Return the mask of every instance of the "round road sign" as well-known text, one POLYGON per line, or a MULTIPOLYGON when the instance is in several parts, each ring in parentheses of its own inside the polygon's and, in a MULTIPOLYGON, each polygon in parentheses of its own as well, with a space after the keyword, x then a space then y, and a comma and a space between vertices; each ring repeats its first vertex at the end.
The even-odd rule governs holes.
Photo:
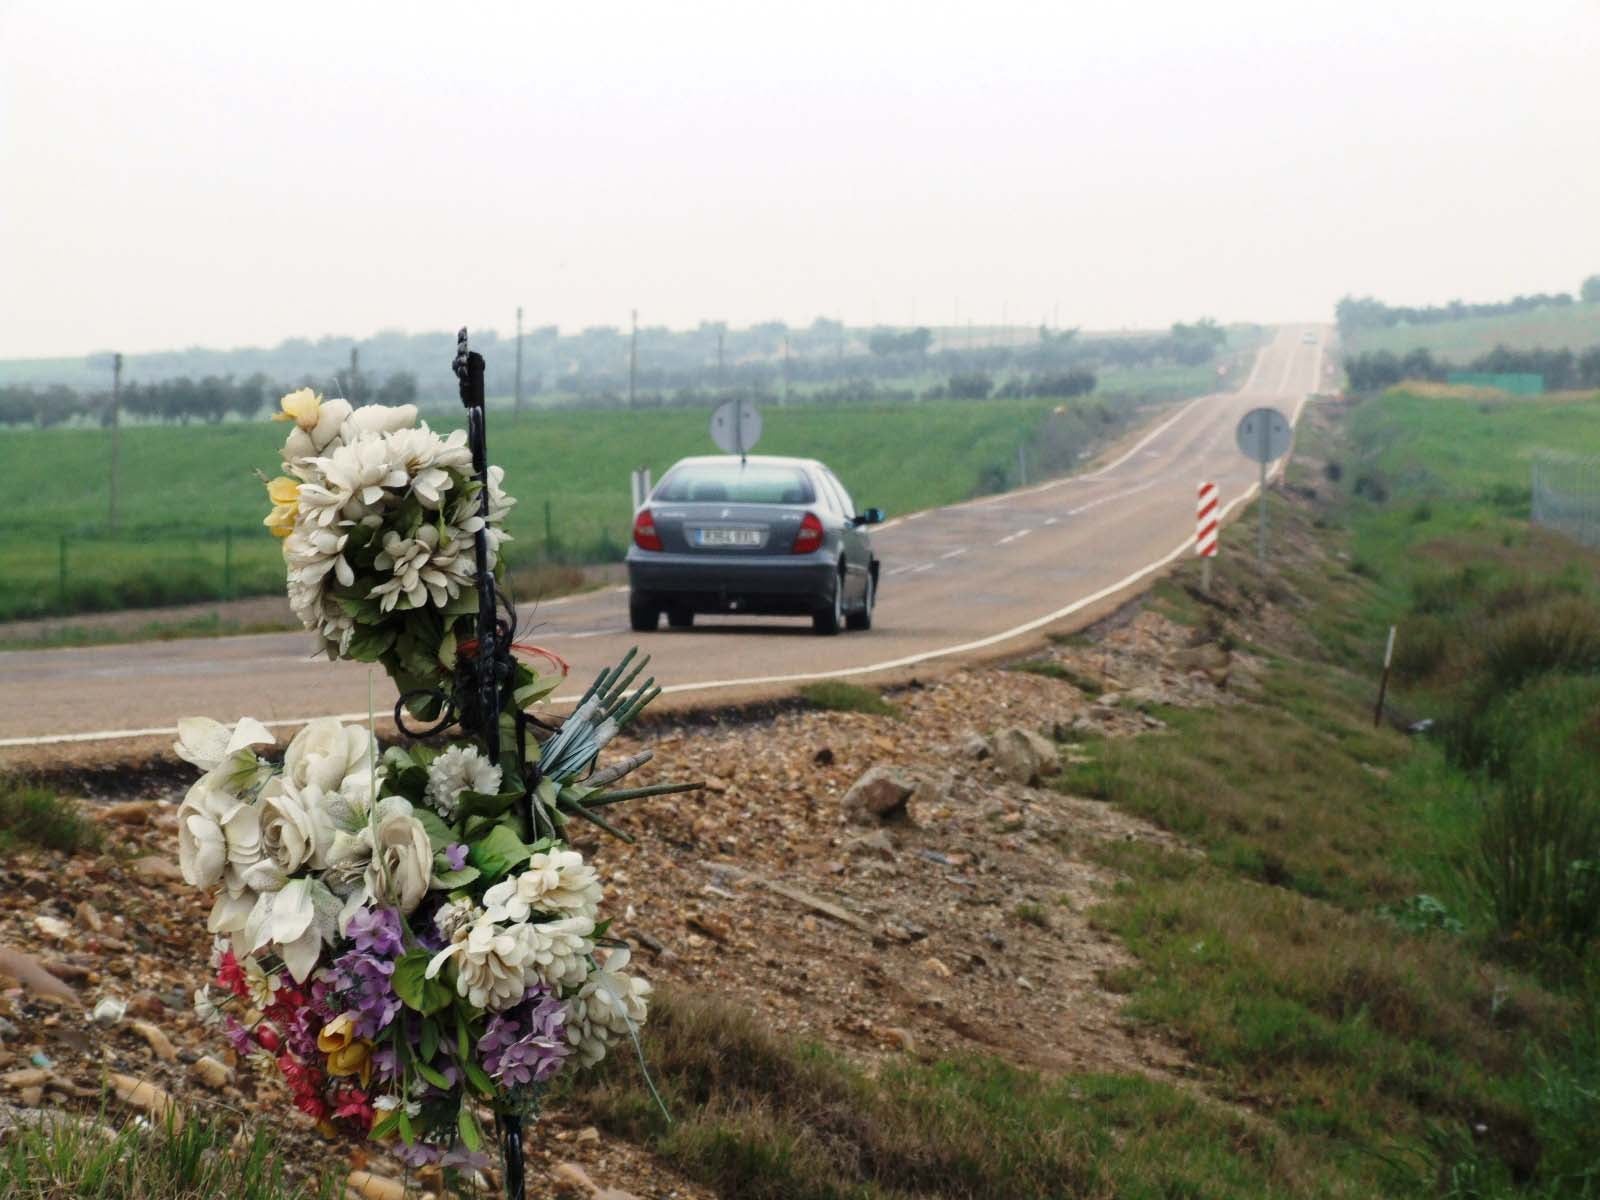
POLYGON ((1236 440, 1240 450, 1248 458, 1259 463, 1270 463, 1286 454, 1291 446, 1292 428, 1286 418, 1275 409, 1263 407, 1251 410, 1241 420, 1236 430, 1236 440))
POLYGON ((719 406, 712 414, 710 424, 710 434, 716 445, 726 453, 744 455, 753 449, 762 432, 761 416, 750 400, 730 400, 719 406))

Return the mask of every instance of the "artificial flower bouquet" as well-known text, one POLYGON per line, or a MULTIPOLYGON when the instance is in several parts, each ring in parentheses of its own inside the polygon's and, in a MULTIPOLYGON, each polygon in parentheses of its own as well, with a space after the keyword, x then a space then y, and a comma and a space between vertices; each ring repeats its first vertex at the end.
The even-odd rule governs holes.
MULTIPOLYGON (((492 761, 479 740, 381 750, 371 729, 322 718, 300 728, 277 763, 262 754, 276 739, 260 722, 246 718, 229 727, 203 717, 181 721, 176 752, 203 772, 179 807, 179 859, 186 881, 215 895, 207 927, 215 936, 215 982, 196 994, 201 1015, 221 1023, 239 1055, 281 1070, 297 1105, 325 1130, 390 1140, 409 1164, 484 1160, 480 1105, 500 1115, 531 1115, 546 1084, 567 1065, 597 1063, 617 1037, 633 1040, 646 1017, 651 987, 628 971, 629 949, 606 938, 597 873, 564 839, 573 816, 611 830, 594 809, 639 796, 685 789, 681 784, 619 791, 611 786, 650 757, 648 750, 597 770, 602 749, 658 692, 651 679, 628 691, 644 663, 604 670, 571 716, 530 747, 525 709, 560 683, 502 650, 502 753, 492 761)), ((270 481, 268 528, 283 539, 290 603, 330 656, 381 663, 395 680, 407 710, 445 725, 472 708, 480 590, 473 551, 480 538, 496 571, 507 509, 499 472, 475 463, 462 435, 441 436, 417 421, 415 408, 357 407, 302 391, 283 398, 283 416, 295 422, 283 451, 284 474, 270 481)))

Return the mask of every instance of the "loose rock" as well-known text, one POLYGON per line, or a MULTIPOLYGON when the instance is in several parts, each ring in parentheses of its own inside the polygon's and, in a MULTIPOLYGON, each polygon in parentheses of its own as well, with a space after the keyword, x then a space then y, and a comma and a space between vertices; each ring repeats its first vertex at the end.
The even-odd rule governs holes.
POLYGON ((918 781, 905 772, 893 767, 879 765, 870 769, 857 779, 842 799, 841 808, 847 818, 858 821, 890 820, 904 815, 908 802, 916 790, 918 781))

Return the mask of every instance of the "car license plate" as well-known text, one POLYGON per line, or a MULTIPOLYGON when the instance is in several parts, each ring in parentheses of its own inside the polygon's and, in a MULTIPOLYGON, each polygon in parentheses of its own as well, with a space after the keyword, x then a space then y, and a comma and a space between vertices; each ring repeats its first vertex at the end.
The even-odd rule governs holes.
POLYGON ((696 531, 696 545, 703 547, 759 547, 765 539, 761 530, 729 528, 701 528, 696 531))

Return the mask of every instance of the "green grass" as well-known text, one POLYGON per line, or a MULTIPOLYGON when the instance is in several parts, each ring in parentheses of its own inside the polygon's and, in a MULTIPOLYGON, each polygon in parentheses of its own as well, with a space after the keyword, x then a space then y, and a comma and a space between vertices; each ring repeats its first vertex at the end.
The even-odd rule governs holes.
POLYGON ((656 1107, 631 1055, 616 1055, 602 1071, 577 1081, 567 1103, 609 1132, 647 1143, 682 1172, 724 1196, 750 1200, 846 1200, 1107 1198, 1348 1196, 1356 1194, 1306 1172, 1279 1136, 1247 1115, 1148 1079, 1091 1074, 1048 1077, 984 1057, 926 1063, 899 1057, 871 1074, 814 1044, 768 1032, 745 1010, 667 992, 661 996, 643 1036, 643 1053, 673 1121, 669 1124, 656 1107))
POLYGON ((1347 339, 1347 350, 1356 353, 1386 350, 1402 355, 1420 347, 1454 361, 1467 361, 1502 345, 1515 349, 1555 349, 1566 347, 1578 350, 1600 343, 1600 303, 1576 303, 1570 306, 1552 307, 1501 316, 1472 318, 1434 324, 1357 331, 1347 339))
POLYGON ((131 1125, 107 1138, 100 1128, 66 1116, 39 1127, 18 1130, 0 1146, 0 1194, 15 1200, 208 1200, 223 1195, 235 1200, 329 1200, 340 1193, 333 1179, 312 1187, 291 1182, 284 1160, 267 1134, 257 1131, 235 1149, 232 1130, 220 1124, 192 1118, 176 1130, 166 1124, 143 1131, 131 1125))
POLYGON ((897 718, 904 716, 899 707, 884 699, 879 692, 857 685, 836 681, 822 681, 802 686, 799 690, 800 695, 813 706, 824 710, 854 712, 897 718))
POLYGON ((1013 665, 1010 669, 1022 672, 1059 680, 1069 684, 1087 695, 1097 696, 1105 690, 1098 681, 1074 670, 1066 664, 1047 658, 1027 660, 1013 665))
POLYGON ((78 625, 59 626, 16 637, 0 637, 0 651, 100 645, 242 635, 300 629, 298 622, 242 622, 223 618, 218 612, 180 620, 145 622, 133 627, 78 625))
POLYGON ((102 843, 100 827, 85 813, 79 802, 18 775, 0 775, 0 856, 27 844, 70 853, 99 848, 102 843))
MULTIPOLYGON (((283 583, 279 546, 260 528, 266 501, 256 472, 276 473, 284 426, 257 422, 185 427, 137 426, 123 430, 119 534, 106 534, 109 434, 91 429, 0 430, 0 453, 7 465, 0 496, 9 518, 0 537, 0 620, 56 612, 110 610, 280 591, 283 583)), ((815 456, 830 463, 862 506, 879 505, 891 515, 965 499, 980 492, 1015 485, 1017 447, 1040 435, 1066 465, 1087 449, 1117 436, 1145 411, 1143 398, 1098 394, 1069 401, 1058 415, 1053 401, 930 402, 911 405, 772 408, 765 413, 761 452, 815 456)), ((506 488, 518 501, 510 520, 508 559, 515 568, 547 560, 603 561, 620 557, 629 532, 628 471, 648 465, 657 479, 680 457, 710 451, 704 409, 674 409, 631 412, 557 411, 495 416, 490 452, 507 470, 506 488)), ((447 412, 429 415, 442 425, 457 419, 447 412)))

